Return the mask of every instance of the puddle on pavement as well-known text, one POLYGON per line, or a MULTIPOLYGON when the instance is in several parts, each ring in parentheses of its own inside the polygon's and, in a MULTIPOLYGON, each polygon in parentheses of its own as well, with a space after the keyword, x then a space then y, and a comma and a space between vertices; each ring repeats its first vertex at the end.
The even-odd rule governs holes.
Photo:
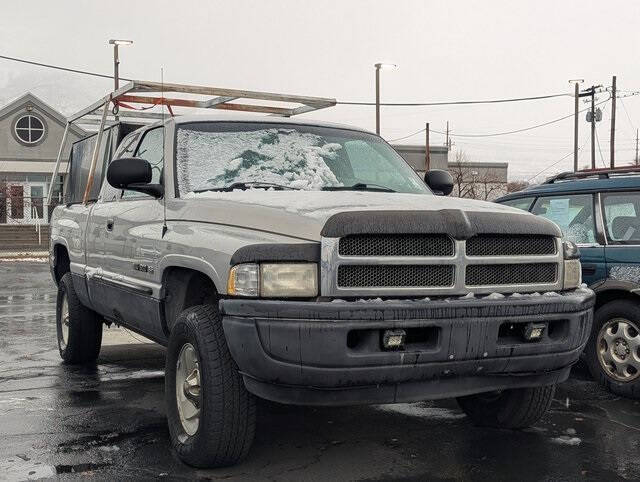
POLYGON ((465 418, 463 413, 450 409, 437 407, 425 406, 424 402, 419 402, 417 403, 410 403, 383 405, 375 406, 374 409, 386 412, 392 412, 407 416, 421 418, 427 420, 455 420, 465 418))

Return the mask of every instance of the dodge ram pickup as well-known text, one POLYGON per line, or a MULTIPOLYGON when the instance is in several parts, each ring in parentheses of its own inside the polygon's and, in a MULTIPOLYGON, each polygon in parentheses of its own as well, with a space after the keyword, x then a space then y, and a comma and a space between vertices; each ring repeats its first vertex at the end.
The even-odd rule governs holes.
POLYGON ((199 467, 234 465, 249 452, 256 425, 255 396, 286 404, 326 405, 382 404, 454 397, 471 421, 482 426, 521 428, 537 422, 550 405, 556 384, 565 380, 590 335, 594 293, 582 286, 579 252, 553 222, 505 205, 446 197, 452 190, 451 176, 443 171, 428 171, 423 180, 380 136, 354 127, 268 116, 232 118, 209 114, 172 117, 140 127, 106 129, 102 149, 98 133, 73 145, 66 203, 55 208, 51 224, 50 265, 57 287, 57 337, 61 358, 67 363, 95 363, 100 352, 103 325, 119 324, 167 347, 165 391, 169 431, 173 447, 184 462, 199 467), (95 182, 86 187, 79 180, 86 172, 86 153, 99 153, 95 182))

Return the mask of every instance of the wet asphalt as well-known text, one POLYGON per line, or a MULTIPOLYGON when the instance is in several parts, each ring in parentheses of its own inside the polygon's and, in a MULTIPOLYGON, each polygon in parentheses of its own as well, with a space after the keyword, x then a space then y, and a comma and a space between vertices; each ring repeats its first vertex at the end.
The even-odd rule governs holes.
POLYGON ((97 366, 80 368, 62 365, 57 351, 55 329, 55 291, 46 263, 0 261, 0 480, 96 478, 102 480, 143 479, 327 480, 640 480, 640 402, 619 398, 600 389, 579 366, 573 370, 571 379, 559 388, 551 411, 536 426, 524 431, 498 430, 474 427, 452 401, 345 408, 318 408, 287 406, 260 401, 256 439, 247 461, 235 467, 215 470, 195 470, 181 463, 170 450, 165 416, 163 376, 164 349, 126 331, 106 327, 101 355, 97 366))

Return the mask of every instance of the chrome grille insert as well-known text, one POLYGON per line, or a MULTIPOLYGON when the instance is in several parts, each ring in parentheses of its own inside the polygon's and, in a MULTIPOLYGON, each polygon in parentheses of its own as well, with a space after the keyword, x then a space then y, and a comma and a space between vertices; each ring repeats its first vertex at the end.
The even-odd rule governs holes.
POLYGON ((453 240, 446 234, 436 234, 437 239, 449 239, 453 244, 453 253, 447 256, 433 256, 452 252, 439 248, 430 248, 429 255, 414 255, 420 249, 426 250, 424 243, 425 234, 394 234, 387 236, 376 235, 349 234, 342 237, 321 237, 321 266, 320 291, 322 296, 334 297, 403 296, 439 296, 462 295, 472 292, 476 294, 551 291, 561 290, 564 273, 561 239, 552 237, 553 249, 549 248, 548 241, 533 242, 534 247, 520 248, 510 239, 528 235, 504 236, 507 241, 495 240, 495 234, 477 235, 478 241, 453 240), (549 250, 551 254, 517 254, 522 251, 549 250), (391 243, 399 239, 400 246, 397 252, 391 243), (495 246, 502 246, 507 254, 501 251, 495 246))
POLYGON ((450 265, 341 265, 338 269, 338 286, 347 288, 362 287, 449 287, 453 286, 455 267, 450 265))
POLYGON ((454 255, 454 243, 452 238, 443 234, 356 234, 340 238, 339 245, 339 255, 344 256, 419 256, 450 257, 454 255))
POLYGON ((468 265, 466 268, 466 286, 492 286, 509 285, 532 284, 546 284, 555 283, 557 278, 557 263, 529 263, 525 264, 486 264, 468 265))
POLYGON ((467 256, 507 256, 530 255, 553 255, 556 251, 556 244, 555 239, 551 236, 529 235, 525 234, 509 235, 487 234, 481 234, 472 237, 466 241, 466 252, 467 256))

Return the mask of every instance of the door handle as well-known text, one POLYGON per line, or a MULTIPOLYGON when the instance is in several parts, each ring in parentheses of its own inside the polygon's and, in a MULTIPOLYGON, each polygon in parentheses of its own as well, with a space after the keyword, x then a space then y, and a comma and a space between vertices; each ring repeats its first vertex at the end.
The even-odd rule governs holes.
POLYGON ((114 224, 114 220, 112 219, 108 219, 106 224, 106 228, 108 231, 112 231, 113 229, 114 224))
POLYGON ((591 264, 584 265, 583 263, 582 268, 582 274, 587 276, 594 275, 596 272, 596 266, 591 264))

